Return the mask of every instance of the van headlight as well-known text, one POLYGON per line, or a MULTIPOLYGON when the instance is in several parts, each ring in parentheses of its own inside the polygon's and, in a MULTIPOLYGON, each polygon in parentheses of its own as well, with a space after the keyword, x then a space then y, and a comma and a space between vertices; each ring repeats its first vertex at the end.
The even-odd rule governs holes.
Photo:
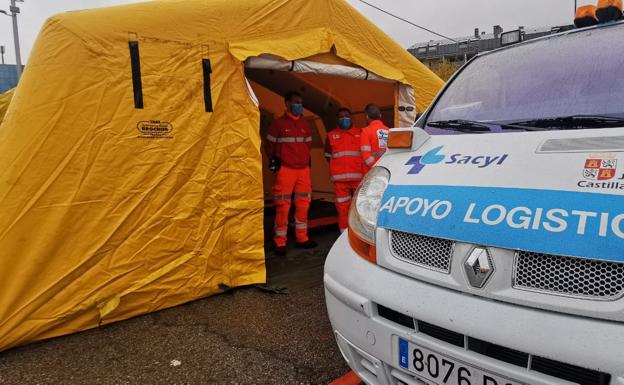
POLYGON ((384 193, 388 185, 390 177, 390 172, 385 168, 376 166, 372 168, 363 179, 355 194, 354 199, 350 207, 349 218, 349 225, 350 231, 352 231, 363 240, 371 244, 375 244, 375 235, 378 215, 384 193))

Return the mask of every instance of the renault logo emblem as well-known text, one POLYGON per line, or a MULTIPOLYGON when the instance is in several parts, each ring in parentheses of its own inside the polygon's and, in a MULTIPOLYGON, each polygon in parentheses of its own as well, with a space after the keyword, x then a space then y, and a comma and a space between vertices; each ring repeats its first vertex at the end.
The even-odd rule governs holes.
POLYGON ((464 264, 464 268, 470 284, 471 285, 476 288, 482 288, 494 271, 494 266, 488 251, 487 248, 481 247, 475 247, 471 252, 464 264))

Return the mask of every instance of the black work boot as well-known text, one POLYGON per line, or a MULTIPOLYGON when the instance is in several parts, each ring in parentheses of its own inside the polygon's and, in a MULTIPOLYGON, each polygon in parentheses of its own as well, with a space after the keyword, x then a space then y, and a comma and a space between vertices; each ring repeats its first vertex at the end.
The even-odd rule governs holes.
POLYGON ((286 246, 278 246, 280 247, 276 247, 275 251, 275 255, 281 257, 286 255, 287 250, 286 246))
POLYGON ((312 240, 308 240, 304 242, 297 242, 296 245, 299 248, 308 249, 312 249, 317 247, 317 242, 312 240))

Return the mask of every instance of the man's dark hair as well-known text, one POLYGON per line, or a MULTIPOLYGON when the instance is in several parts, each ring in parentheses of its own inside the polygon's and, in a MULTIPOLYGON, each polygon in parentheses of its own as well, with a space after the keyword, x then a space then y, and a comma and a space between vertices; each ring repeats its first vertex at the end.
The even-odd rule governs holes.
POLYGON ((291 91, 287 93, 284 98, 285 102, 291 102, 294 97, 298 97, 302 98, 302 96, 299 92, 295 91, 291 91))
POLYGON ((379 120, 382 116, 380 108, 377 105, 373 104, 368 104, 365 109, 365 112, 367 116, 371 119, 379 120))
POLYGON ((338 116, 341 112, 348 112, 350 116, 352 114, 351 110, 347 108, 340 108, 337 113, 338 116))

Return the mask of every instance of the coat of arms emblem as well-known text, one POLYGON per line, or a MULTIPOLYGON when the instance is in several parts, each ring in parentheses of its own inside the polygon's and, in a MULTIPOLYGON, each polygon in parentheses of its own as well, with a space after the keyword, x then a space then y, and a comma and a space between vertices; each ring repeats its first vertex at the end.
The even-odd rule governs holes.
POLYGON ((586 160, 583 172, 583 178, 590 180, 607 180, 611 179, 616 176, 617 163, 617 159, 591 158, 586 160))

